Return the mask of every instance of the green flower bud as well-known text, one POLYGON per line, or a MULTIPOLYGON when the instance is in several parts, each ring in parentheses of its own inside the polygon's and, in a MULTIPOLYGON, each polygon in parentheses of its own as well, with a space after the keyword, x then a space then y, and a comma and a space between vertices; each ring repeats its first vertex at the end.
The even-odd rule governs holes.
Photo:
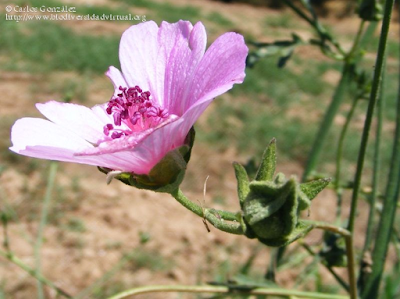
POLYGON ((382 6, 380 2, 376 0, 364 0, 359 4, 358 13, 361 19, 368 21, 378 21, 382 19, 383 17, 383 10, 382 6))
POLYGON ((254 181, 249 182, 245 169, 237 164, 234 165, 236 176, 238 183, 238 192, 243 214, 244 221, 247 227, 246 236, 250 238, 258 238, 259 241, 269 246, 284 246, 307 234, 312 228, 311 224, 304 222, 299 219, 300 211, 304 210, 309 208, 312 199, 322 190, 327 186, 330 180, 326 179, 317 180, 300 184, 295 177, 288 179, 281 173, 275 175, 276 163, 276 143, 274 138, 265 151, 260 165, 254 181))
POLYGON ((345 242, 343 237, 338 235, 331 232, 324 232, 324 245, 322 249, 319 254, 324 264, 330 267, 347 267, 347 259, 345 247, 345 242))

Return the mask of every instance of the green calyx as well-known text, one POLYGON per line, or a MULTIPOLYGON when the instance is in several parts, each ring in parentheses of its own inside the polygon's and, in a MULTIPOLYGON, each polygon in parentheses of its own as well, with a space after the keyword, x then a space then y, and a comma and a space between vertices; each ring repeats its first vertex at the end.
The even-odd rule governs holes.
POLYGON ((327 186, 330 181, 329 179, 322 179, 300 184, 294 176, 288 179, 281 172, 275 175, 276 163, 276 142, 274 138, 265 151, 260 165, 254 181, 249 182, 245 169, 238 164, 234 165, 238 186, 239 199, 241 204, 244 221, 248 229, 247 236, 251 238, 257 237, 261 242, 269 246, 283 246, 288 244, 307 234, 312 229, 312 225, 302 221, 299 217, 301 211, 309 208, 312 200, 322 190, 327 186))
POLYGON ((323 263, 330 267, 347 267, 347 259, 345 245, 345 241, 343 237, 337 234, 325 230, 324 237, 323 247, 319 254, 323 263))
MULTIPOLYGON (((188 163, 190 159, 191 151, 193 146, 195 135, 195 131, 193 127, 188 134, 183 145, 168 152, 150 171, 147 175, 124 172, 116 174, 113 178, 117 179, 128 185, 141 189, 151 190, 157 192, 170 193, 177 189, 183 180, 188 163)), ((99 167, 99 170, 109 175, 113 170, 99 167)))
POLYGON ((363 0, 359 3, 358 12, 360 18, 366 21, 380 21, 383 17, 383 8, 381 3, 377 0, 363 0))

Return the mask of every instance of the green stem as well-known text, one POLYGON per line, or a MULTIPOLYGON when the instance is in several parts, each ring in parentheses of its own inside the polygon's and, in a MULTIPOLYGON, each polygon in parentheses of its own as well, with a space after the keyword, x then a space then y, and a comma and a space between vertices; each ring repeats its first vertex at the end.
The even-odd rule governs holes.
POLYGON ((293 2, 289 0, 284 0, 285 3, 296 13, 307 22, 312 26, 314 27, 314 23, 312 19, 306 15, 303 11, 293 4, 293 2))
POLYGON ((363 33, 364 22, 361 22, 354 42, 351 51, 346 55, 344 67, 342 72, 342 76, 333 96, 332 101, 325 115, 318 133, 314 141, 314 143, 310 152, 303 176, 302 180, 306 181, 308 177, 314 169, 318 160, 324 143, 339 107, 350 84, 352 72, 352 68, 361 60, 362 55, 359 55, 357 49, 364 48, 371 39, 377 26, 377 22, 371 22, 363 36, 361 37, 362 31, 363 33))
POLYGON ((178 189, 171 193, 171 194, 180 204, 197 215, 204 218, 204 222, 206 220, 211 223, 214 227, 222 231, 230 233, 235 234, 241 235, 245 233, 245 226, 241 219, 241 214, 235 214, 230 212, 214 210, 215 209, 208 209, 200 206, 191 201, 184 195, 180 189, 178 189), (226 222, 226 220, 231 220, 235 222, 226 222))
MULTIPOLYGON (((383 121, 384 89, 384 84, 381 84, 381 88, 379 98, 377 105, 377 117, 376 136, 374 152, 373 165, 372 191, 369 199, 369 213, 367 223, 366 237, 365 239, 362 256, 363 256, 366 251, 370 249, 375 221, 374 222, 375 208, 376 202, 378 195, 378 183, 380 175, 380 154, 382 126, 383 121)), ((382 78, 382 83, 384 83, 384 72, 382 78)))
POLYGON ((322 123, 314 141, 305 169, 302 180, 306 181, 308 177, 315 168, 317 162, 321 153, 324 144, 327 137, 335 116, 336 115, 340 105, 342 102, 350 84, 352 71, 350 65, 345 65, 343 70, 341 79, 337 87, 331 103, 323 119, 322 123))
POLYGON ((213 293, 228 294, 241 295, 239 294, 248 295, 272 295, 284 297, 290 297, 316 299, 344 299, 348 298, 347 296, 326 294, 313 292, 302 292, 300 291, 271 288, 253 288, 244 286, 244 290, 239 287, 235 288, 226 286, 210 286, 212 285, 199 286, 166 285, 155 285, 153 286, 148 286, 140 287, 124 291, 108 298, 109 299, 119 299, 141 294, 144 294, 160 292, 176 292, 199 293, 213 293))
MULTIPOLYGON (((38 233, 36 243, 34 249, 34 254, 36 263, 35 268, 38 275, 40 275, 41 271, 41 258, 40 251, 42 246, 43 240, 43 234, 44 230, 47 220, 48 212, 50 204, 52 192, 56 174, 58 164, 55 162, 50 162, 50 169, 47 183, 47 187, 42 208, 40 221, 38 233)), ((40 299, 44 298, 43 286, 40 280, 37 280, 38 296, 40 299)))
POLYGON ((345 51, 343 49, 336 39, 333 38, 319 22, 316 16, 311 7, 308 8, 313 15, 313 19, 308 16, 300 9, 289 0, 284 0, 285 3, 297 14, 303 19, 307 22, 315 29, 321 40, 320 46, 322 51, 330 57, 334 58, 339 56, 335 55, 331 56, 323 49, 325 40, 329 41, 338 51, 342 57, 346 55, 345 51))
POLYGON ((360 148, 358 157, 357 168, 354 180, 354 187, 351 202, 351 207, 348 228, 352 233, 354 230, 355 219, 359 192, 360 188, 366 150, 375 107, 378 96, 378 92, 381 80, 381 75, 383 67, 388 34, 393 4, 395 0, 387 0, 385 3, 385 11, 379 43, 374 75, 372 85, 369 101, 360 148))
MULTIPOLYGON (((326 268, 334 277, 343 288, 348 292, 350 292, 350 288, 348 284, 335 272, 333 268, 323 263, 321 264, 326 267, 326 268)), ((317 256, 317 255, 308 244, 304 243, 301 243, 301 244, 306 251, 311 255, 315 257, 317 256)))
POLYGON ((360 96, 356 96, 353 101, 352 106, 347 116, 346 122, 345 123, 343 127, 339 138, 338 145, 336 160, 335 187, 338 199, 337 200, 337 208, 336 217, 338 221, 340 218, 341 213, 342 197, 343 188, 342 188, 340 183, 341 171, 341 167, 343 148, 344 141, 346 133, 347 133, 348 127, 352 118, 360 96))
MULTIPOLYGON (((372 272, 368 278, 365 287, 361 290, 362 298, 365 299, 374 299, 378 297, 379 287, 384 267, 395 217, 398 199, 400 195, 400 79, 399 81, 399 88, 397 102, 396 129, 394 139, 391 164, 386 191, 386 195, 383 204, 382 215, 380 218, 374 250, 372 256, 373 263, 372 272)), ((387 38, 394 1, 395 0, 387 0, 385 3, 384 17, 383 22, 378 54, 381 52, 383 57, 387 38)))
POLYGON ((92 296, 92 294, 95 290, 100 288, 103 284, 109 280, 119 271, 130 261, 135 258, 135 255, 136 251, 133 252, 125 255, 119 260, 117 264, 116 264, 100 278, 92 284, 87 288, 83 290, 78 294, 74 296, 74 299, 79 299, 88 298, 92 296))
POLYGON ((3 226, 3 238, 4 238, 3 242, 3 246, 6 251, 10 251, 9 243, 8 232, 8 219, 4 219, 2 222, 3 226))
POLYGON ((39 281, 44 284, 55 290, 57 293, 67 298, 72 298, 72 296, 58 287, 52 282, 44 277, 34 269, 26 265, 23 261, 18 258, 11 252, 6 252, 2 250, 0 250, 0 256, 2 256, 25 271, 39 281))
POLYGON ((338 234, 342 235, 344 237, 346 246, 347 264, 349 280, 350 290, 350 299, 358 299, 357 290, 357 285, 355 271, 355 265, 356 267, 355 258, 354 247, 352 233, 344 228, 321 222, 314 222, 310 221, 310 224, 317 228, 332 232, 338 234))
MULTIPOLYGON (((346 57, 349 60, 353 59, 356 55, 357 50, 358 50, 364 28, 365 22, 364 20, 361 20, 361 22, 356 35, 355 40, 353 44, 351 49, 346 57)), ((351 64, 351 61, 350 62, 351 64)))

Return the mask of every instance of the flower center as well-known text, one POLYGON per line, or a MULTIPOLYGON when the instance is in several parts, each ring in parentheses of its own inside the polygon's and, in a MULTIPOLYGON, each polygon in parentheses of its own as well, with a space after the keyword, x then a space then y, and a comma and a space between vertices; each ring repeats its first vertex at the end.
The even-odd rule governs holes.
POLYGON ((113 116, 113 124, 109 123, 104 126, 103 131, 105 135, 114 139, 129 135, 133 133, 142 131, 156 126, 165 120, 169 115, 168 111, 154 103, 150 99, 150 92, 148 91, 143 92, 139 86, 128 88, 124 88, 120 86, 119 89, 121 92, 111 99, 108 103, 106 110, 108 114, 113 116))

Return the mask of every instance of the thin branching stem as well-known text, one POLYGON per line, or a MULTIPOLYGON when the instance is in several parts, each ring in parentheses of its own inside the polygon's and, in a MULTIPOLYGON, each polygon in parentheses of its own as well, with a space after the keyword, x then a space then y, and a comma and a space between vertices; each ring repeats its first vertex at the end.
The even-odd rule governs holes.
POLYGON ((394 0, 389 0, 385 2, 385 13, 383 21, 376 61, 375 68, 367 112, 358 157, 356 173, 354 179, 354 185, 351 202, 351 207, 349 219, 348 230, 352 232, 354 231, 355 218, 356 214, 359 192, 361 185, 361 180, 364 164, 366 151, 374 112, 378 96, 378 93, 381 81, 381 76, 384 64, 384 60, 388 35, 391 16, 394 0))
MULTIPOLYGON (((396 129, 394 138, 391 162, 385 196, 383 202, 382 216, 380 218, 375 245, 372 256, 373 265, 372 266, 372 272, 367 279, 366 284, 362 286, 361 293, 363 299, 374 299, 378 297, 379 287, 385 263, 390 240, 392 234, 397 205, 400 194, 400 77, 399 82, 397 101, 396 129)), ((384 56, 386 42, 389 30, 390 23, 394 0, 387 0, 385 3, 384 15, 378 53, 378 57, 384 56)), ((384 59, 382 58, 380 68, 382 68, 384 59)), ((378 68, 378 62, 376 68, 378 68)))
POLYGON ((339 234, 344 237, 346 246, 347 264, 348 274, 349 278, 350 292, 350 299, 358 299, 357 288, 355 269, 356 264, 355 261, 355 254, 354 250, 353 237, 351 232, 341 227, 336 226, 329 224, 321 222, 310 222, 315 228, 322 229, 326 231, 329 231, 334 233, 339 234))
POLYGON ((384 74, 383 72, 382 83, 379 99, 377 105, 377 116, 376 135, 374 149, 373 167, 372 182, 372 190, 368 197, 369 209, 367 223, 367 229, 366 229, 364 245, 362 251, 360 255, 362 259, 361 261, 361 265, 359 269, 358 283, 359 289, 362 289, 369 274, 370 269, 368 264, 370 263, 370 255, 369 255, 371 248, 375 226, 376 203, 378 196, 378 183, 380 175, 380 150, 382 127, 383 120, 384 90, 384 74))
MULTIPOLYGON (((34 249, 34 254, 36 263, 35 265, 36 271, 40 276, 41 270, 41 255, 40 253, 43 241, 43 237, 44 229, 46 225, 47 221, 49 208, 56 174, 57 170, 58 163, 54 162, 50 162, 50 169, 48 178, 47 183, 47 187, 42 208, 40 222, 39 226, 38 233, 34 249)), ((42 283, 40 280, 37 280, 38 296, 39 299, 43 299, 44 295, 42 283)))
POLYGON ((198 205, 187 198, 179 188, 170 194, 180 203, 180 204, 197 215, 203 218, 204 226, 205 224, 208 230, 206 220, 210 223, 216 228, 222 231, 230 233, 235 234, 241 235, 245 233, 245 226, 240 215, 229 212, 212 209, 205 208, 198 205), (233 221, 227 221, 231 219, 233 221))
POLYGON ((6 252, 2 250, 0 250, 0 256, 2 256, 25 271, 37 280, 55 290, 58 294, 63 296, 66 298, 73 298, 73 297, 63 290, 55 285, 54 283, 43 276, 34 269, 30 267, 27 265, 10 251, 6 252))
POLYGON ((357 52, 359 49, 360 42, 361 40, 362 34, 364 31, 365 20, 361 20, 356 36, 351 49, 346 57, 348 59, 353 59, 353 58, 358 56, 357 53, 357 52))
POLYGON ((355 40, 349 53, 345 55, 344 64, 341 78, 337 86, 331 102, 325 114, 318 132, 314 140, 310 153, 309 153, 302 180, 306 181, 316 166, 326 139, 328 135, 334 119, 348 89, 352 80, 352 73, 357 63, 360 61, 361 57, 359 49, 363 48, 370 40, 376 28, 376 22, 371 22, 364 34, 365 22, 362 21, 359 26, 355 40))
MULTIPOLYGON (((322 265, 326 267, 326 268, 334 277, 343 288, 348 292, 350 291, 350 287, 349 286, 336 272, 333 268, 326 264, 322 263, 322 265)), ((315 257, 317 255, 309 245, 303 242, 301 243, 304 249, 311 255, 315 257)))
POLYGON ((108 298, 109 299, 120 299, 135 295, 155 293, 159 292, 198 293, 214 293, 236 295, 247 295, 245 296, 254 295, 273 295, 287 298, 291 298, 326 299, 344 299, 348 298, 347 296, 327 294, 314 292, 303 292, 294 290, 290 290, 271 288, 265 288, 243 287, 239 286, 235 287, 206 285, 202 286, 163 285, 156 285, 152 286, 148 286, 140 287, 124 291, 108 298))
POLYGON ((303 175, 303 181, 306 181, 311 173, 315 168, 320 155, 324 144, 329 132, 333 122, 335 115, 336 115, 349 87, 351 79, 352 68, 346 64, 342 72, 342 76, 333 96, 331 103, 326 112, 321 125, 313 143, 312 148, 307 161, 303 175))
POLYGON ((376 202, 379 192, 378 188, 379 188, 378 184, 380 175, 380 152, 382 133, 383 118, 384 100, 384 90, 383 86, 384 80, 384 74, 383 72, 382 83, 382 87, 380 93, 379 99, 377 105, 377 115, 376 134, 374 151, 373 166, 372 187, 372 191, 369 198, 369 213, 367 223, 366 237, 365 239, 362 256, 368 250, 369 250, 372 242, 372 238, 373 230, 375 222, 374 219, 376 202))
POLYGON ((339 138, 336 159, 336 165, 335 184, 335 188, 337 195, 337 207, 336 216, 338 222, 341 215, 342 197, 343 189, 341 186, 341 173, 342 157, 344 140, 348 130, 349 125, 353 117, 355 109, 356 109, 358 101, 360 97, 356 96, 353 101, 352 106, 347 116, 346 121, 343 127, 339 138))
POLYGON ((308 16, 290 0, 284 0, 285 3, 298 15, 308 23, 315 29, 321 40, 321 50, 330 57, 334 58, 338 56, 337 54, 332 56, 325 52, 324 47, 324 41, 329 41, 337 50, 339 53, 339 58, 340 57, 344 58, 342 57, 346 56, 346 52, 343 49, 338 41, 330 34, 326 30, 321 24, 318 20, 311 6, 306 8, 310 11, 311 15, 312 13, 313 19, 308 16))
POLYGON ((3 241, 3 245, 4 249, 8 252, 10 251, 8 233, 8 219, 6 219, 2 221, 3 227, 3 236, 4 240, 3 241))
POLYGON ((80 299, 89 298, 89 296, 92 296, 94 291, 99 288, 103 285, 108 281, 118 272, 130 261, 135 258, 136 249, 132 252, 122 256, 120 260, 109 270, 101 277, 87 288, 81 291, 76 295, 75 294, 74 299, 80 299))

